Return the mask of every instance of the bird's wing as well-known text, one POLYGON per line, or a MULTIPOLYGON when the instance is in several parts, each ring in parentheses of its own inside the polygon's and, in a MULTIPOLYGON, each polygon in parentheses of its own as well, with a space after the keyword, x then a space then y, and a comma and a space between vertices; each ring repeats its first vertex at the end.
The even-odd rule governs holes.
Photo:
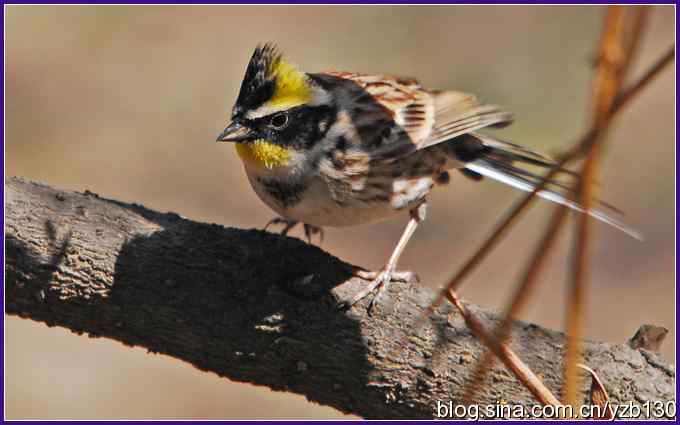
POLYGON ((413 150, 425 148, 484 127, 508 125, 512 120, 512 115, 496 106, 480 104, 474 95, 453 91, 427 91, 414 79, 391 76, 329 71, 325 74, 352 81, 366 96, 355 95, 351 102, 355 105, 354 118, 357 129, 372 126, 377 130, 384 130, 379 135, 385 135, 376 146, 384 143, 383 150, 393 153, 408 153, 413 150), (394 127, 391 135, 385 130, 388 125, 394 127))
MULTIPOLYGON (((473 133, 480 128, 505 126, 512 122, 512 115, 496 106, 481 104, 474 95, 453 91, 430 91, 423 89, 416 80, 379 75, 370 75, 342 72, 328 72, 332 76, 352 83, 345 86, 343 92, 348 94, 342 105, 351 109, 354 139, 362 144, 361 153, 364 165, 374 163, 390 163, 418 150, 468 134, 470 137, 460 137, 450 144, 452 148, 466 149, 466 144, 473 143, 475 155, 464 162, 464 168, 478 176, 485 176, 525 191, 532 191, 542 178, 524 166, 550 168, 556 163, 548 157, 513 143, 473 133)), ((615 217, 620 211, 601 201, 596 201, 598 209, 588 210, 589 214, 637 238, 642 237, 615 217)), ((585 212, 581 206, 569 199, 567 188, 558 181, 551 181, 538 195, 551 201, 563 204, 577 211, 585 212)))
POLYGON ((434 126, 435 113, 433 96, 426 92, 415 79, 383 75, 374 75, 346 72, 331 71, 326 74, 348 80, 357 85, 346 91, 353 93, 350 102, 354 110, 352 115, 358 129, 371 126, 379 128, 383 132, 374 134, 381 140, 370 140, 369 143, 376 146, 401 142, 409 141, 415 151, 430 135, 434 126), (388 130, 393 129, 392 135, 388 130), (404 134, 409 137, 404 138, 404 134))
POLYGON ((441 91, 439 92, 430 92, 434 100, 434 125, 429 136, 419 148, 427 147, 485 127, 500 127, 510 124, 513 119, 512 114, 494 105, 481 104, 474 95, 456 91, 441 91))

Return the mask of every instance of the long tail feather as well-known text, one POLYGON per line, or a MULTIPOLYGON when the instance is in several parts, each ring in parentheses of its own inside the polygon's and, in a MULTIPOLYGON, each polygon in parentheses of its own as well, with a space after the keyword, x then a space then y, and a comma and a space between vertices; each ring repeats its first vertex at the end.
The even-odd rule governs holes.
MULTIPOLYGON (((554 162, 550 159, 521 147, 484 136, 475 134, 485 146, 489 146, 493 149, 480 158, 465 164, 465 169, 508 185, 523 191, 532 192, 540 179, 540 176, 524 169, 518 167, 513 163, 518 162, 530 165, 545 167, 553 166, 554 162)), ((640 233, 612 215, 613 214, 621 214, 619 210, 601 201, 597 201, 597 207, 588 211, 589 215, 605 223, 614 227, 639 240, 643 239, 640 233), (611 214, 602 210, 609 209, 611 214)), ((561 188, 565 189, 565 185, 552 180, 545 189, 536 194, 542 198, 556 203, 565 205, 570 208, 581 213, 585 212, 582 206, 571 200, 564 194, 556 191, 561 188)))

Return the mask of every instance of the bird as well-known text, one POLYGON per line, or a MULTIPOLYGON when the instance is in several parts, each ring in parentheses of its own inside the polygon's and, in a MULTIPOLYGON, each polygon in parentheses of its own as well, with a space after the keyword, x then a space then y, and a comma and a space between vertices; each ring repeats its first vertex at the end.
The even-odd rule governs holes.
MULTIPOLYGON (((480 133, 483 128, 501 128, 513 122, 513 114, 495 105, 483 103, 474 95, 454 90, 434 90, 423 87, 417 80, 398 76, 335 71, 306 73, 285 58, 274 42, 257 45, 248 63, 228 124, 217 138, 217 142, 232 142, 243 164, 249 182, 258 197, 279 216, 266 225, 283 224, 283 235, 301 222, 308 240, 325 227, 343 227, 381 221, 408 211, 409 221, 384 267, 376 272, 358 268, 355 274, 371 282, 343 305, 350 307, 374 292, 368 308, 373 310, 392 281, 418 281, 415 272, 397 270, 399 259, 416 229, 426 218, 428 195, 436 188, 450 184, 452 171, 474 180, 492 179, 524 191, 533 191, 541 178, 535 169, 547 169, 557 165, 550 157, 512 142, 480 133)), ((583 212, 580 205, 569 199, 567 186, 556 179, 537 194, 543 198, 583 212)), ((587 210, 594 217, 636 237, 635 232, 613 216, 619 211, 601 201, 596 209, 587 210)))

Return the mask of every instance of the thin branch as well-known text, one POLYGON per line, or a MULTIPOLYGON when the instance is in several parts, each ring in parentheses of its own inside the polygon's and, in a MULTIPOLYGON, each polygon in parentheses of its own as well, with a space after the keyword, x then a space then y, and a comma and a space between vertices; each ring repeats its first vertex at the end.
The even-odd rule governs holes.
MULTIPOLYGON (((543 257, 551 248, 566 214, 566 207, 558 206, 545 233, 543 238, 534 252, 529 266, 524 274, 518 289, 505 313, 505 320, 496 332, 497 337, 502 344, 510 337, 507 333, 512 322, 517 316, 527 301, 543 261, 543 257)), ((634 85, 617 97, 612 109, 613 115, 630 100, 670 62, 674 55, 674 47, 671 47, 634 85)), ((647 15, 647 7, 640 7, 637 11, 634 27, 631 48, 636 49, 639 44, 647 15)), ((491 352, 487 352, 478 367, 473 385, 483 382, 486 373, 493 365, 494 358, 491 352)), ((578 146, 590 145, 595 136, 595 132, 590 131, 578 146)), ((471 386, 468 391, 468 397, 472 398, 478 388, 471 386)), ((630 58, 621 74, 625 75, 631 62, 630 58)), ((569 161, 573 155, 566 155, 562 160, 569 161)), ((547 181, 551 177, 543 177, 547 181)), ((627 57, 633 57, 632 53, 627 57)))
POLYGON ((617 98, 612 108, 612 115, 618 112, 622 109, 650 83, 658 76, 663 69, 673 62, 675 55, 675 46, 671 46, 645 73, 642 77, 633 84, 620 95, 617 98))
POLYGON ((501 344, 485 327, 472 313, 467 310, 454 291, 447 291, 447 298, 459 311, 463 317, 467 325, 482 342, 509 368, 522 383, 542 404, 556 405, 562 404, 524 362, 505 344, 501 344))
POLYGON ((537 193, 544 189, 548 181, 557 174, 559 170, 569 159, 560 159, 542 179, 537 185, 532 192, 519 201, 501 221, 482 245, 470 258, 453 278, 449 282, 429 307, 429 312, 433 312, 447 296, 447 291, 456 291, 460 286, 464 278, 476 268, 486 257, 525 210, 533 201, 537 193))
MULTIPOLYGON (((591 222, 589 212, 592 207, 594 186, 597 172, 597 166, 604 139, 612 116, 612 108, 622 85, 622 75, 630 64, 628 56, 633 52, 624 45, 624 37, 626 33, 625 19, 627 8, 620 6, 610 6, 607 11, 602 39, 599 51, 599 60, 593 84, 594 121, 593 126, 596 130, 596 135, 593 139, 581 169, 581 179, 577 182, 579 202, 585 212, 578 217, 576 237, 572 253, 572 264, 568 288, 566 325, 567 347, 565 358, 565 385, 564 389, 565 403, 574 406, 580 405, 582 400, 580 396, 581 378, 578 365, 582 362, 581 343, 583 332, 584 314, 588 268, 590 232, 591 222)), ((630 46, 638 46, 638 39, 630 42, 630 46)), ((639 38, 641 33, 634 34, 639 38)))
POLYGON ((626 81, 632 64, 638 56, 640 44, 646 28, 647 26, 650 8, 645 6, 634 6, 628 9, 633 11, 633 22, 630 26, 630 30, 626 31, 625 37, 628 44, 627 51, 620 68, 620 77, 621 81, 626 81))
MULTIPOLYGON (((529 301, 535 290, 538 276, 548 256, 548 252, 552 249, 566 217, 568 209, 563 205, 558 205, 542 238, 531 256, 531 260, 526 269, 516 291, 504 313, 504 318, 501 324, 495 329, 494 333, 500 344, 505 344, 510 340, 512 324, 529 301)), ((495 358, 493 352, 486 350, 484 357, 480 361, 475 371, 474 377, 466 392, 466 399, 474 399, 475 394, 479 391, 488 371, 493 367, 495 358)))
MULTIPOLYGON (((494 229, 488 237, 455 275, 450 279, 448 285, 441 290, 436 298, 428 308, 427 313, 433 313, 445 298, 448 290, 458 290, 462 282, 487 256, 524 211, 534 200, 538 192, 544 189, 548 181, 556 175, 560 169, 572 161, 583 156, 595 136, 595 129, 591 128, 573 147, 557 157, 556 162, 544 176, 531 193, 527 194, 517 202, 494 229)), ((643 76, 620 95, 612 107, 612 117, 623 110, 634 98, 638 96, 649 83, 660 74, 663 69, 671 63, 675 53, 674 45, 658 60, 654 64, 643 76)))
MULTIPOLYGON (((608 93, 614 93, 606 105, 598 105, 601 109, 606 106, 607 114, 601 114, 587 134, 574 147, 558 158, 557 162, 532 192, 521 200, 501 222, 481 247, 464 265, 430 306, 428 310, 431 313, 440 305, 444 298, 457 289, 467 275, 486 257, 501 238, 552 177, 569 162, 584 155, 588 158, 582 169, 586 179, 579 181, 579 195, 586 211, 590 208, 592 184, 595 162, 590 155, 596 155, 594 147, 603 136, 612 116, 630 101, 665 66, 670 62, 668 53, 658 62, 635 84, 631 88, 617 96, 622 78, 628 71, 646 23, 647 13, 646 8, 637 8, 627 51, 610 49, 600 56, 599 69, 614 61, 618 61, 618 82, 613 85, 597 76, 594 88, 598 90, 604 85, 608 93)), ((533 287, 539 270, 564 220, 566 208, 562 207, 557 210, 546 232, 526 271, 520 287, 510 305, 506 319, 497 330, 498 343, 503 345, 509 336, 511 322, 528 298, 533 287)), ((569 345, 566 364, 567 400, 574 400, 575 394, 571 389, 577 387, 575 368, 579 361, 578 352, 578 343, 572 343, 581 337, 578 333, 582 316, 583 294, 582 285, 577 284, 572 286, 571 312, 568 327, 575 337, 569 345)), ((487 371, 493 366, 493 359, 488 352, 478 366, 468 394, 472 396, 479 388, 487 371)), ((579 237, 578 241, 587 241, 587 225, 589 215, 586 213, 581 216, 583 233, 579 237)), ((609 9, 608 18, 613 23, 623 15, 623 10, 615 7, 609 9)), ((610 31, 605 30, 602 45, 612 46, 610 31)), ((579 268, 584 266, 584 256, 577 260, 579 268)), ((621 20, 620 30, 622 34, 623 24, 621 20)))

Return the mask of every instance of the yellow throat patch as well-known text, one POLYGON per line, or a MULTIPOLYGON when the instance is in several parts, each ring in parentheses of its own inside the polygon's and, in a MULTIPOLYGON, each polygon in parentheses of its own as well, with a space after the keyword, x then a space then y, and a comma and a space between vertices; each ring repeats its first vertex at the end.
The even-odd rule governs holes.
POLYGON ((276 85, 274 94, 270 100, 266 102, 267 107, 277 110, 284 110, 307 103, 312 100, 312 90, 308 81, 308 77, 294 66, 281 59, 273 62, 269 71, 271 75, 276 77, 276 85))
POLYGON ((244 162, 254 166, 270 169, 286 165, 290 162, 291 155, 290 151, 278 145, 272 143, 264 139, 259 139, 249 143, 236 143, 236 149, 238 154, 244 162))

